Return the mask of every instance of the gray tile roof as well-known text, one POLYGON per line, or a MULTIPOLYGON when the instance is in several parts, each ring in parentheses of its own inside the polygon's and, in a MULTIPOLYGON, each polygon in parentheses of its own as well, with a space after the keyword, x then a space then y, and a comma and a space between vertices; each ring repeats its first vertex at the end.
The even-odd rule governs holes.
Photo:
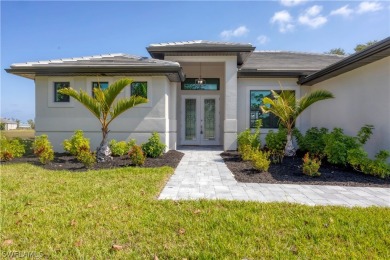
POLYGON ((374 44, 359 52, 353 54, 345 58, 326 67, 321 70, 310 75, 300 79, 298 83, 303 85, 307 85, 311 86, 315 84, 358 68, 390 56, 390 37, 388 37, 374 44))
POLYGON ((14 121, 8 119, 0 118, 0 122, 2 123, 9 124, 18 124, 16 123, 18 122, 14 121))
POLYGON ((42 61, 21 63, 12 64, 6 71, 13 74, 28 78, 33 79, 38 75, 51 76, 80 76, 82 75, 89 76, 98 74, 106 76, 134 76, 165 75, 172 81, 180 81, 184 80, 184 74, 179 63, 175 62, 119 53, 117 54, 109 54, 62 59, 42 61))
POLYGON ((160 60, 151 58, 125 54, 121 53, 115 54, 104 54, 100 55, 69 58, 42 61, 21 63, 16 63, 11 65, 11 68, 30 67, 62 67, 66 66, 70 67, 95 66, 124 66, 128 67, 145 66, 165 67, 168 66, 176 67, 180 67, 180 64, 176 62, 160 60))
POLYGON ((252 70, 261 71, 291 71, 289 72, 300 71, 304 72, 307 71, 317 71, 336 62, 337 62, 346 57, 347 56, 324 54, 310 53, 300 52, 278 51, 255 51, 249 57, 240 69, 240 71, 254 71, 252 70))
POLYGON ((195 47, 227 47, 231 46, 246 47, 254 47, 249 43, 245 43, 225 42, 208 41, 204 40, 195 40, 193 41, 186 41, 172 42, 162 43, 150 44, 149 47, 181 47, 186 46, 190 48, 195 47))

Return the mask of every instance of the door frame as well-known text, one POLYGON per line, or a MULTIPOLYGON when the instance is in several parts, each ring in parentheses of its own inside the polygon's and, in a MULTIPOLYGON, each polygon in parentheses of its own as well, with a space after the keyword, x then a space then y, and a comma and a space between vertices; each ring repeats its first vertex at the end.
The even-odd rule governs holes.
POLYGON ((181 129, 180 134, 181 132, 181 145, 221 145, 220 142, 220 95, 209 95, 182 95, 181 98, 181 129), (215 140, 203 140, 203 135, 199 132, 201 132, 201 122, 204 112, 204 102, 203 104, 204 99, 215 99, 215 107, 216 111, 215 120, 215 140), (196 140, 185 140, 185 99, 196 99, 196 112, 197 116, 196 121, 196 140))

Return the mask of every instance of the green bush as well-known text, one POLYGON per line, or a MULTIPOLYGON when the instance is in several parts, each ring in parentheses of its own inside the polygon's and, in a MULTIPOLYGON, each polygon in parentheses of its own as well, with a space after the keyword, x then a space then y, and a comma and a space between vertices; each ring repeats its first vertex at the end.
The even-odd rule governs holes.
POLYGON ((86 151, 86 150, 90 151, 90 143, 89 139, 84 137, 83 132, 82 130, 76 130, 70 140, 66 139, 63 142, 63 144, 64 150, 75 156, 77 156, 82 152, 86 151))
POLYGON ((257 119, 254 133, 252 133, 250 128, 240 133, 237 138, 238 146, 238 150, 241 154, 242 151, 241 151, 243 147, 248 145, 252 147, 254 150, 258 150, 261 146, 260 135, 260 129, 262 124, 262 120, 258 120, 257 119))
POLYGON ((324 137, 325 145, 324 151, 328 161, 333 164, 346 165, 347 161, 348 152, 349 150, 358 148, 362 145, 358 142, 357 138, 349 136, 344 134, 342 128, 334 128, 332 132, 328 134, 324 137))
POLYGON ((316 177, 314 176, 319 176, 321 175, 319 171, 320 166, 321 164, 321 160, 315 157, 311 158, 309 153, 306 153, 303 159, 303 165, 302 167, 303 173, 309 176, 316 177))
POLYGON ((388 151, 382 150, 377 153, 374 160, 368 158, 367 154, 360 146, 359 148, 348 150, 348 163, 356 170, 362 172, 366 174, 377 176, 384 178, 390 176, 390 165, 385 161, 389 158, 390 154, 388 151))
POLYGON ((241 147, 241 152, 240 152, 242 160, 247 161, 253 160, 252 159, 252 157, 255 151, 257 151, 257 149, 253 148, 251 145, 247 144, 242 146, 241 147))
POLYGON ((33 149, 34 153, 39 159, 42 164, 46 164, 54 159, 54 153, 53 148, 49 140, 47 135, 42 135, 40 136, 36 136, 33 145, 33 149))
POLYGON ((77 160, 81 162, 87 168, 89 168, 93 166, 96 162, 96 154, 91 152, 90 150, 81 150, 77 156, 77 160))
POLYGON ((128 154, 129 157, 133 164, 137 166, 141 166, 144 165, 145 161, 145 156, 143 152, 141 147, 137 145, 133 145, 131 149, 128 154))
POLYGON ((298 129, 294 129, 294 136, 296 137, 298 145, 301 151, 305 152, 309 152, 312 155, 321 159, 325 156, 325 137, 328 133, 328 129, 324 128, 319 129, 316 127, 312 127, 306 131, 305 135, 301 134, 298 129))
POLYGON ((359 142, 363 145, 367 142, 370 137, 372 136, 374 127, 373 125, 364 125, 359 131, 357 135, 357 138, 359 142))
POLYGON ((252 159, 253 167, 257 170, 263 172, 269 171, 268 170, 270 165, 270 161, 269 159, 270 153, 268 152, 264 152, 259 150, 255 150, 252 155, 252 159))
POLYGON ((149 157, 154 158, 158 157, 162 155, 166 147, 166 145, 161 142, 159 134, 157 132, 153 132, 151 137, 150 137, 146 143, 142 144, 142 149, 146 156, 149 157))
POLYGON ((25 152, 25 147, 23 143, 18 139, 17 138, 13 139, 8 139, 4 136, 1 136, 0 143, 0 159, 3 161, 8 161, 13 159, 14 158, 18 158, 23 156, 25 152))
POLYGON ((117 142, 116 140, 112 139, 109 144, 111 151, 113 156, 122 156, 128 153, 132 147, 136 144, 136 140, 132 139, 128 142, 124 141, 121 141, 117 142))
POLYGON ((284 156, 284 152, 287 141, 287 130, 282 128, 280 128, 276 133, 272 130, 269 131, 265 137, 266 145, 270 152, 271 159, 273 163, 281 163, 283 160, 284 156))

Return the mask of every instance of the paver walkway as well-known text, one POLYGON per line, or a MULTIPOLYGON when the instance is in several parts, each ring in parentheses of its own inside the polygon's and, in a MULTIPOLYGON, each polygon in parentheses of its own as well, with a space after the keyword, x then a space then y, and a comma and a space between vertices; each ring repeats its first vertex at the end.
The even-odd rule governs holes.
POLYGON ((270 202, 279 201, 290 202, 311 205, 328 205, 359 206, 363 207, 375 205, 375 206, 390 207, 390 188, 354 187, 309 185, 240 183, 235 180, 233 175, 224 162, 220 155, 222 148, 202 147, 181 147, 180 151, 185 153, 181 161, 160 195, 158 199, 171 199, 175 200, 188 199, 216 199, 237 200, 270 202))

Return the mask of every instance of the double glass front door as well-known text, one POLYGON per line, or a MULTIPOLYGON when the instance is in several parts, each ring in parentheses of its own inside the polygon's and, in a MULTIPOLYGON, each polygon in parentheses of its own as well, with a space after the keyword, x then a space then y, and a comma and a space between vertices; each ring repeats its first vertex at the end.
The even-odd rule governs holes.
POLYGON ((181 111, 182 115, 182 145, 219 145, 219 96, 213 95, 202 96, 194 95, 182 96, 182 107, 181 111))

